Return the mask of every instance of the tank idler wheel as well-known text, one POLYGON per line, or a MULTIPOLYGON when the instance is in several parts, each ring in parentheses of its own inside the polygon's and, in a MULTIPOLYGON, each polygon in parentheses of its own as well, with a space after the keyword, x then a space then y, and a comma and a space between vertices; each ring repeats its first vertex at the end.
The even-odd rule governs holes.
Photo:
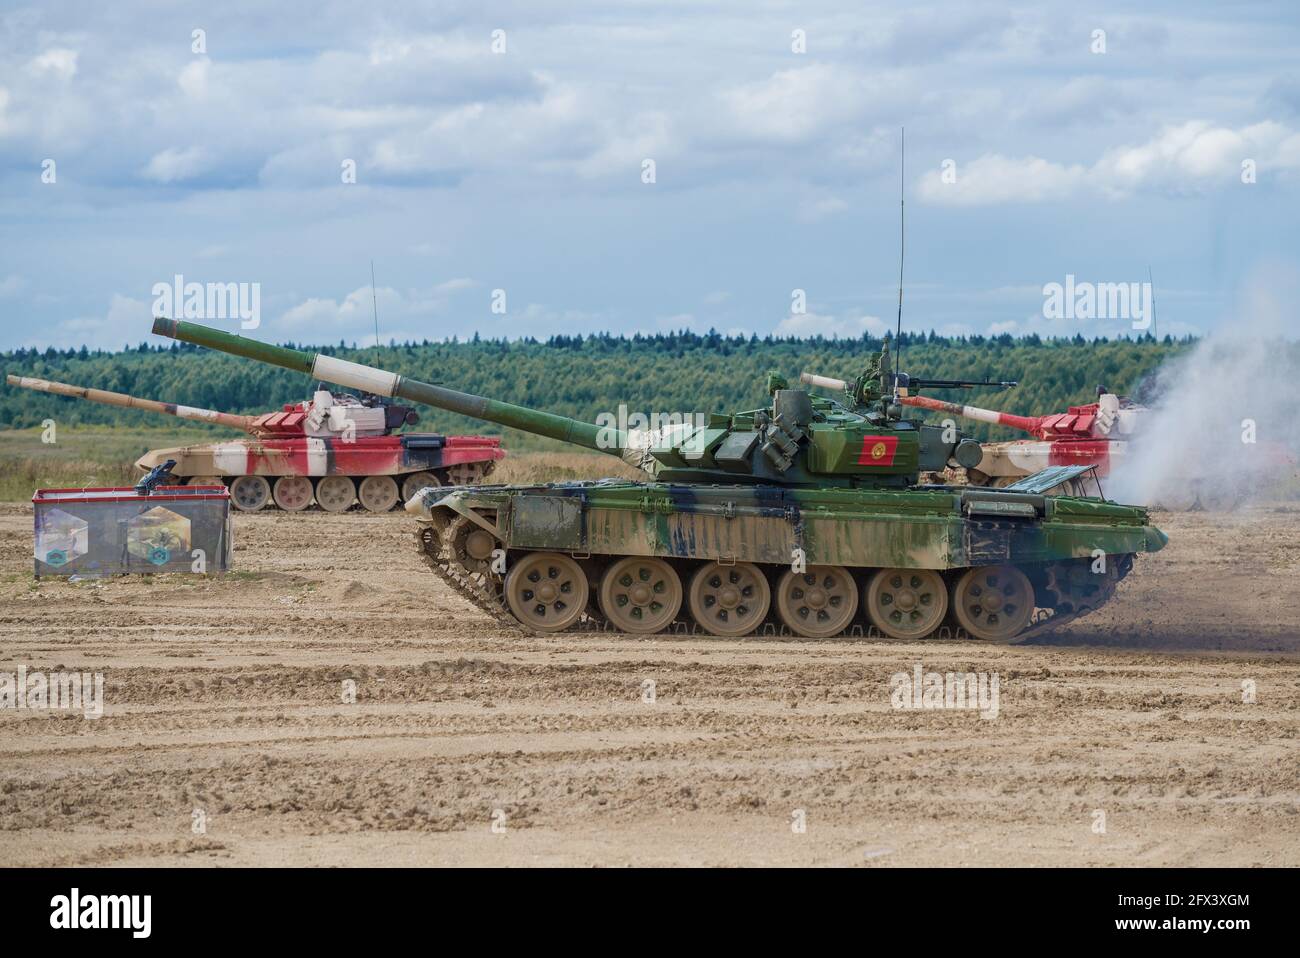
POLYGON ((634 556, 621 559, 609 566, 601 578, 597 597, 600 609, 607 620, 619 631, 636 634, 650 634, 660 632, 669 626, 677 616, 683 600, 682 584, 675 570, 664 559, 634 556))
POLYGON ((354 503, 356 496, 356 489, 351 477, 334 475, 322 477, 317 481, 315 494, 317 503, 326 511, 337 513, 345 512, 354 503))
POLYGON ((401 493, 401 498, 404 503, 409 501, 422 489, 428 487, 439 487, 443 484, 434 473, 427 471, 421 471, 405 477, 402 482, 401 493))
POLYGON ((826 638, 837 635, 846 629, 856 614, 859 604, 857 584, 846 568, 835 566, 809 566, 803 574, 787 570, 778 581, 776 588, 776 604, 779 617, 794 633, 811 638, 826 638))
POLYGON ((191 487, 200 486, 224 486, 223 480, 217 476, 203 476, 201 477, 191 477, 186 480, 186 485, 191 487))
POLYGON ((1027 626, 1034 612, 1034 589, 1026 575, 1015 567, 1003 565, 979 567, 967 570, 953 584, 951 594, 952 607, 958 622, 974 638, 988 641, 1009 642, 1027 626))
POLYGON ((539 552, 527 554, 514 563, 507 574, 504 585, 505 599, 512 613, 525 627, 544 632, 561 631, 576 623, 587 605, 590 591, 586 574, 575 560, 561 553, 539 552))
POLYGON ((933 570, 915 569, 880 569, 871 576, 864 591, 867 612, 871 623, 887 635, 896 639, 918 639, 926 637, 939 628, 949 608, 948 588, 941 576, 933 570))
POLYGON ((452 558, 470 571, 486 575, 491 573, 495 549, 500 547, 499 540, 490 532, 472 521, 468 517, 457 515, 450 523, 443 534, 444 539, 450 543, 452 558))
POLYGON ((746 635, 756 630, 766 617, 771 605, 771 590, 766 578, 757 566, 747 563, 724 565, 717 562, 709 562, 696 571, 691 580, 688 601, 689 610, 698 624, 711 634, 724 637, 736 637, 746 635))
POLYGON ((276 504, 285 511, 294 512, 304 510, 313 500, 313 489, 310 479, 304 476, 284 476, 276 480, 273 494, 276 504))
POLYGON ((238 477, 231 483, 230 492, 232 502, 237 509, 247 512, 255 512, 265 507, 271 498, 271 486, 264 476, 251 475, 238 477))
POLYGON ((389 475, 371 475, 361 480, 358 486, 357 498, 365 509, 374 513, 384 513, 389 511, 398 503, 399 493, 397 482, 389 475))

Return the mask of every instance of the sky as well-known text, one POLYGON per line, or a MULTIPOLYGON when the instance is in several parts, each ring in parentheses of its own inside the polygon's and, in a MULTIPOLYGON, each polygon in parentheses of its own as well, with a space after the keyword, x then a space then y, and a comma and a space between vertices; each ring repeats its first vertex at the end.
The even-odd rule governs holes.
POLYGON ((197 320, 271 341, 373 343, 376 306, 381 340, 716 329, 727 334, 858 336, 893 329, 897 304, 900 180, 906 207, 905 329, 956 334, 1125 335, 1132 317, 1048 317, 1043 287, 1053 283, 1154 283, 1159 334, 1202 334, 1240 322, 1255 286, 1300 272, 1300 8, 1294 3, 955 3, 599 2, 281 3, 43 2, 0 5, 0 347, 120 347, 146 340, 162 283, 257 284, 257 327, 206 314, 197 320), (900 129, 906 127, 906 164, 900 168, 900 129))

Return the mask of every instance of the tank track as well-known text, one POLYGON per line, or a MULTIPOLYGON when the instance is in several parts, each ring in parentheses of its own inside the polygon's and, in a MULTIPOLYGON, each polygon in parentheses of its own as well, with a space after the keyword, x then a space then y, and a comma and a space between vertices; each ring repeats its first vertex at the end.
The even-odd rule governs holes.
MULTIPOLYGON (((416 532, 417 549, 423 562, 454 592, 502 626, 520 634, 538 636, 551 634, 528 628, 511 614, 490 574, 468 569, 452 552, 446 524, 423 522, 416 532)), ((1039 635, 1049 633, 1098 609, 1112 598, 1118 583, 1132 567, 1129 561, 1084 601, 1072 595, 1068 584, 1059 578, 1051 566, 1048 571, 1046 590, 1057 598, 1055 608, 1037 608, 1030 625, 1006 644, 1017 644, 1039 635)), ((588 609, 577 624, 564 631, 613 632, 608 622, 588 609)), ((836 638, 894 641, 873 626, 855 624, 836 638)), ((921 641, 976 641, 963 628, 944 625, 921 641)), ((711 636, 692 622, 679 619, 664 634, 680 636, 711 636)), ((759 637, 797 637, 787 626, 766 621, 755 635, 759 637)))
POLYGON ((486 574, 472 572, 452 555, 449 541, 444 534, 445 526, 429 522, 417 529, 416 536, 419 552, 424 563, 457 594, 504 626, 525 634, 539 634, 526 627, 511 614, 495 589, 488 586, 486 574))

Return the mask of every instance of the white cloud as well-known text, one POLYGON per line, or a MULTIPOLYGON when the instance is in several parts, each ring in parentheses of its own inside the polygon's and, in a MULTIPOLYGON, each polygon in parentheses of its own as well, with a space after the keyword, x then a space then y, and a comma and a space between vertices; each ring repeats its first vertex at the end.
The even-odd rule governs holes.
POLYGON ((1158 190, 1175 194, 1239 185, 1243 160, 1254 160, 1260 172, 1300 169, 1300 134, 1270 120, 1238 129, 1216 126, 1204 120, 1166 127, 1145 143, 1108 149, 1091 167, 1059 164, 1036 156, 1013 158, 987 153, 968 163, 957 165, 955 182, 945 183, 939 169, 923 174, 916 186, 921 200, 940 205, 985 205, 1015 202, 1038 202, 1066 199, 1085 192, 1123 198, 1141 190, 1158 190))
POLYGON ((775 335, 806 338, 820 335, 827 338, 853 339, 868 333, 878 337, 888 331, 888 324, 876 316, 868 315, 834 317, 810 312, 805 314, 791 315, 780 321, 773 331, 775 335))
POLYGON ((23 346, 41 348, 52 345, 58 348, 85 345, 91 348, 119 349, 125 344, 132 344, 148 339, 150 303, 113 292, 105 314, 97 316, 82 316, 61 320, 39 329, 39 334, 28 337, 23 346))
POLYGON ((1243 159, 1254 159, 1261 170, 1295 168, 1300 164, 1296 149, 1300 138, 1279 123, 1265 122, 1238 129, 1216 127, 1205 121, 1194 121, 1166 128, 1150 141, 1135 147, 1121 147, 1107 152, 1092 170, 1100 188, 1123 195, 1144 186, 1153 185, 1175 192, 1186 192, 1214 181, 1226 185, 1239 184, 1243 159))
POLYGON ((169 148, 154 155, 149 161, 142 174, 146 179, 165 184, 187 180, 204 171, 206 164, 206 153, 201 147, 195 146, 184 150, 169 148))
POLYGON ((17 274, 10 274, 0 281, 0 298, 7 298, 15 296, 22 290, 25 284, 23 278, 17 274))
POLYGON ((754 139, 790 143, 807 141, 834 124, 842 123, 870 107, 878 107, 899 79, 882 73, 866 74, 848 67, 825 63, 814 64, 777 71, 766 79, 728 88, 719 95, 734 132, 754 139))
POLYGON ((189 97, 196 99, 204 97, 208 90, 208 78, 212 62, 206 57, 202 57, 186 65, 181 71, 177 80, 179 87, 189 97))
MULTIPOLYGON (((340 301, 324 298, 310 298, 287 310, 276 322, 276 330, 290 336, 305 333, 317 335, 335 335, 342 331, 355 331, 361 319, 372 321, 374 308, 370 286, 355 289, 340 301)), ((374 299, 379 305, 382 315, 393 313, 408 315, 412 310, 412 303, 393 288, 381 287, 374 290, 374 299)))
MULTIPOLYGON (((359 342, 372 341, 374 334, 374 314, 377 307, 381 340, 398 339, 437 339, 464 331, 464 323, 452 329, 447 323, 451 297, 478 284, 467 278, 452 278, 428 289, 403 291, 388 287, 377 287, 373 293, 370 286, 359 287, 339 300, 322 297, 311 297, 287 309, 272 325, 275 336, 321 342, 341 337, 359 342)), ((482 309, 487 314, 488 302, 485 298, 482 309)))
POLYGON ((1086 181, 1087 171, 1081 166, 1065 167, 1038 157, 1009 158, 996 154, 987 154, 965 164, 958 164, 954 182, 944 182, 941 171, 935 170, 922 176, 917 186, 919 196, 924 201, 936 204, 957 205, 982 205, 1012 202, 1036 202, 1067 197, 1082 187, 1086 181))
POLYGON ((39 76, 53 75, 61 80, 71 80, 77 72, 78 51, 64 48, 53 48, 30 60, 29 71, 39 76))

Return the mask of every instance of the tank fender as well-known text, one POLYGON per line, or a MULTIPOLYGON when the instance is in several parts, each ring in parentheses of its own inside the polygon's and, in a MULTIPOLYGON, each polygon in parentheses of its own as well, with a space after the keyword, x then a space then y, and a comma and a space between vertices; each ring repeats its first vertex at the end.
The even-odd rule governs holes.
POLYGON ((1169 536, 1155 526, 1147 525, 1145 529, 1146 552, 1158 552, 1166 546, 1169 540, 1169 536))

